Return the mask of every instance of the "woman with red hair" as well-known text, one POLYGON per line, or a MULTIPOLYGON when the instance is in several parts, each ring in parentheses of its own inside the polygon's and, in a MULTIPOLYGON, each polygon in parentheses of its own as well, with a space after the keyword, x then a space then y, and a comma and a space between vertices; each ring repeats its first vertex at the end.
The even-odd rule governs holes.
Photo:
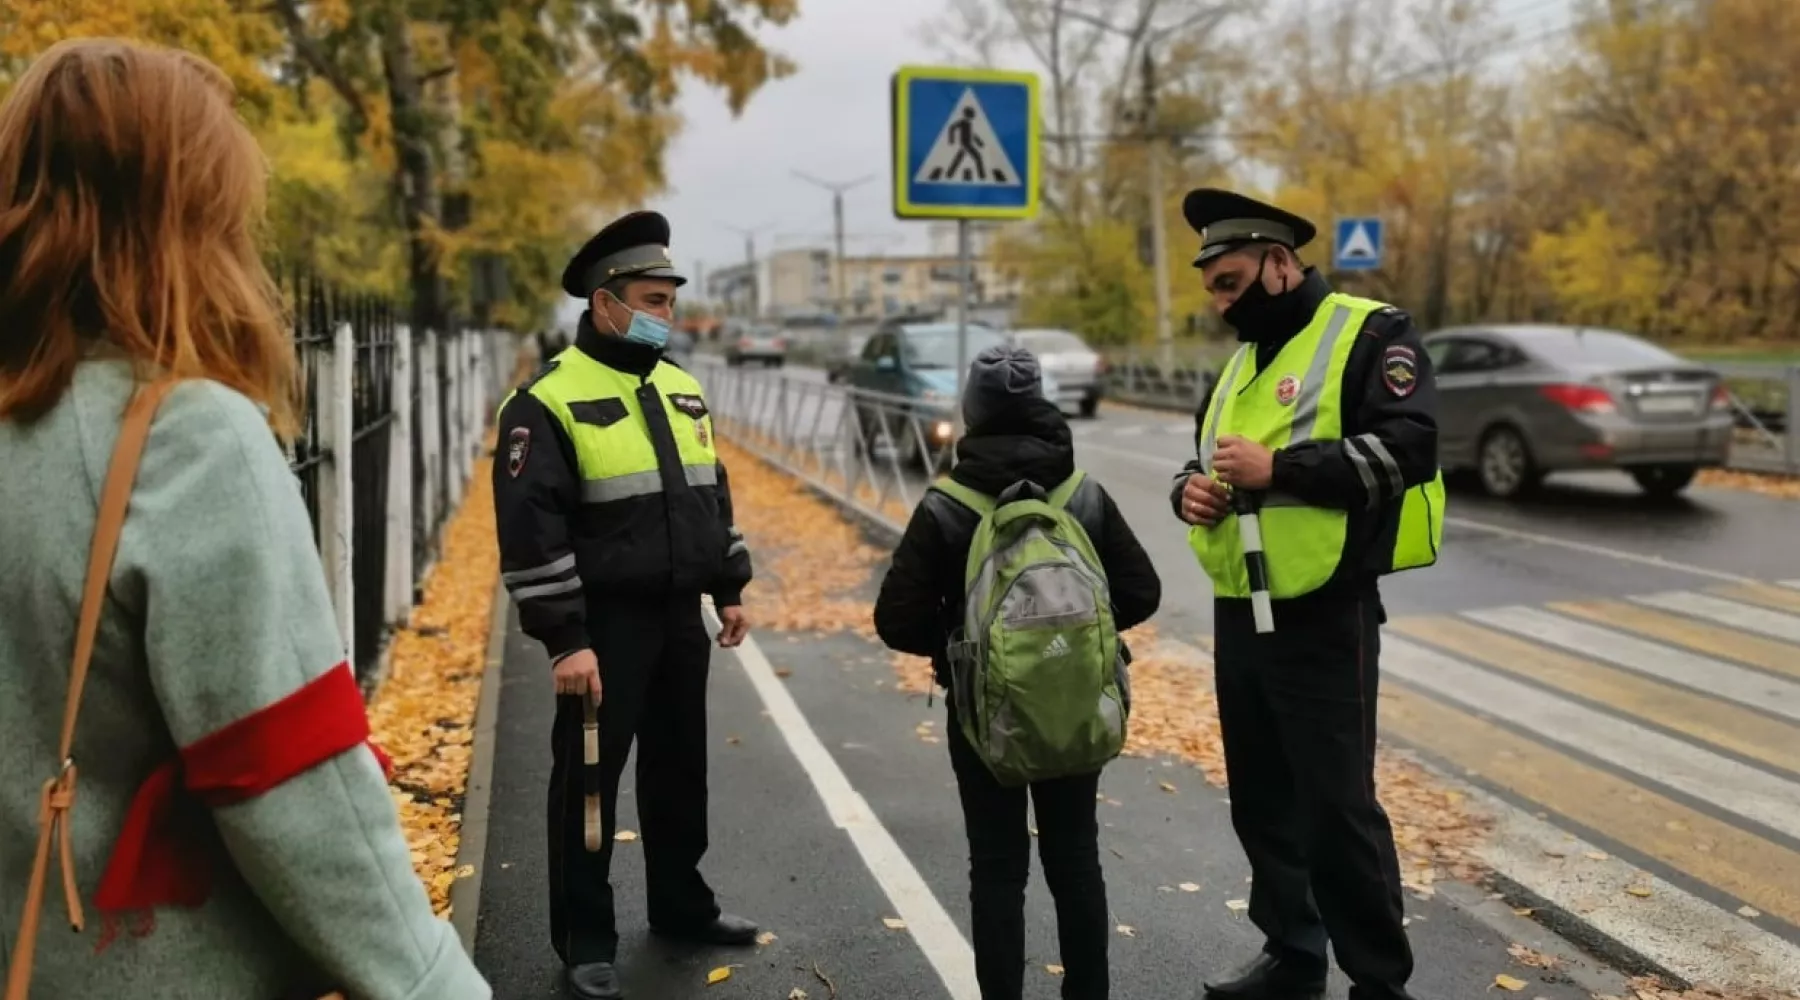
POLYGON ((416 877, 333 614, 310 523, 279 442, 299 426, 293 345, 256 242, 268 164, 233 110, 230 84, 210 63, 182 53, 107 38, 55 45, 24 73, 0 110, 0 734, 0 966, 7 974, 7 999, 76 997, 265 998, 340 990, 360 1000, 489 998, 490 991, 416 877), (113 494, 109 465, 131 403, 152 416, 111 563, 97 562, 92 646, 75 640, 101 500, 113 494), (101 918, 83 934, 38 933, 38 920, 86 928, 88 905, 101 918))

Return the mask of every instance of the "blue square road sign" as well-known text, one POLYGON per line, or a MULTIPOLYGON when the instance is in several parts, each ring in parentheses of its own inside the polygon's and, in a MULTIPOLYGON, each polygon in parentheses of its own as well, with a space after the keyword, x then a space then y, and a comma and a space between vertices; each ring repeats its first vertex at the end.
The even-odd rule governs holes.
POLYGON ((1335 229, 1334 256, 1334 269, 1342 271, 1372 270, 1380 268, 1384 254, 1384 221, 1378 217, 1338 218, 1335 229))
POLYGON ((1039 206, 1041 133, 1037 78, 1034 74, 981 69, 905 66, 895 72, 892 83, 894 212, 900 218, 1015 220, 1035 217, 1039 206))

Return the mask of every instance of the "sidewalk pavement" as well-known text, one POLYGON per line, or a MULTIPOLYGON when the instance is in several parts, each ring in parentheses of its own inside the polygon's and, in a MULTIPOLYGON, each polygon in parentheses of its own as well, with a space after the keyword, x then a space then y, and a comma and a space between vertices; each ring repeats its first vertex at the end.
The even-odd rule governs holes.
MULTIPOLYGON (((966 846, 942 732, 944 707, 898 689, 887 652, 852 634, 812 637, 764 632, 738 652, 714 651, 710 705, 712 848, 702 867, 727 910, 757 919, 773 941, 747 949, 687 948, 650 938, 644 924, 641 841, 619 843, 615 863, 623 984, 635 1000, 684 1000, 701 997, 977 1000, 968 947, 966 846), (731 978, 708 988, 708 971, 730 965, 731 978)), ((1116 930, 1111 942, 1114 997, 1170 1000, 1198 997, 1201 979, 1252 955, 1261 941, 1234 901, 1247 897, 1247 870, 1230 826, 1226 796, 1185 763, 1126 757, 1109 766, 1101 785, 1102 854, 1116 930)), ((473 953, 500 1000, 563 996, 559 966, 547 938, 544 814, 553 701, 546 658, 509 615, 485 696, 491 782, 472 781, 467 831, 483 843, 473 953)), ((1409 930, 1419 962, 1414 991, 1423 1000, 1489 1000, 1501 974, 1519 981, 1520 997, 1567 1000, 1620 991, 1620 979, 1477 888, 1440 883, 1432 899, 1408 898, 1409 930), (1531 966, 1539 953, 1559 959, 1552 970, 1531 966)), ((1054 911, 1035 864, 1028 896, 1027 998, 1057 997, 1054 911)), ((620 829, 636 830, 636 788, 628 766, 620 803, 620 829)), ((1334 975, 1331 997, 1343 998, 1346 985, 1334 975)))

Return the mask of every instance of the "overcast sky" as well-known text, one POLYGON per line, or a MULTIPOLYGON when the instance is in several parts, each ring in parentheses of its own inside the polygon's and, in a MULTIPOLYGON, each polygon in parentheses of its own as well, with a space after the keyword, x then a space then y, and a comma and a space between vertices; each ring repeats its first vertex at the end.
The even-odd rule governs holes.
MULTIPOLYGON (((925 223, 896 221, 890 208, 888 80, 895 68, 908 63, 939 64, 943 58, 921 38, 921 27, 942 9, 944 0, 801 0, 799 17, 786 28, 762 32, 770 45, 797 61, 799 72, 758 92, 740 118, 733 119, 719 94, 690 87, 680 105, 688 124, 668 158, 670 190, 650 205, 672 218, 674 257, 689 269, 702 264, 708 269, 744 260, 744 237, 732 229, 755 229, 758 257, 774 249, 828 245, 832 226, 831 193, 792 176, 799 169, 829 182, 847 182, 870 175, 873 179, 846 194, 847 253, 923 252, 925 223)), ((1565 23, 1572 0, 1494 0, 1497 21, 1522 39, 1565 23)), ((1038 70, 1027 57, 996 68, 1038 70)), ((1345 0, 1311 0, 1315 12, 1345 0)), ((1305 0, 1284 0, 1283 8, 1296 8, 1305 0)))

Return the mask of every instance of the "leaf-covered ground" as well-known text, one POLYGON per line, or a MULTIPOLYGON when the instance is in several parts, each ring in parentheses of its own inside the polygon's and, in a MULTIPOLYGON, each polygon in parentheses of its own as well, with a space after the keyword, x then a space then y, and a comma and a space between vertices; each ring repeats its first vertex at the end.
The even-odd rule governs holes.
MULTIPOLYGON (((745 598, 758 627, 799 633, 848 631, 872 638, 870 584, 886 566, 887 553, 869 544, 860 530, 833 507, 788 476, 723 441, 720 450, 731 471, 736 520, 751 540, 757 575, 745 598)), ((1191 646, 1159 642, 1154 626, 1143 626, 1126 636, 1136 658, 1133 668, 1134 709, 1126 753, 1138 755, 1167 754, 1198 766, 1211 784, 1223 787, 1225 776, 1211 676, 1206 662, 1191 646)), ((1392 819, 1408 885, 1427 895, 1434 880, 1447 875, 1465 879, 1481 872, 1472 850, 1485 831, 1485 819, 1465 808, 1461 794, 1435 783, 1427 772, 1400 754, 1383 749, 1377 769, 1381 798, 1392 819)), ((898 688, 923 693, 930 684, 929 663, 919 657, 893 656, 898 688)))
POLYGON ((374 737, 394 759, 393 794, 417 870, 439 916, 450 914, 449 891, 454 881, 471 873, 457 870, 463 800, 472 751, 473 719, 480 691, 499 569, 491 495, 490 458, 476 461, 466 497, 443 529, 441 556, 424 580, 423 600, 413 611, 409 626, 392 637, 390 673, 368 706, 374 737))

